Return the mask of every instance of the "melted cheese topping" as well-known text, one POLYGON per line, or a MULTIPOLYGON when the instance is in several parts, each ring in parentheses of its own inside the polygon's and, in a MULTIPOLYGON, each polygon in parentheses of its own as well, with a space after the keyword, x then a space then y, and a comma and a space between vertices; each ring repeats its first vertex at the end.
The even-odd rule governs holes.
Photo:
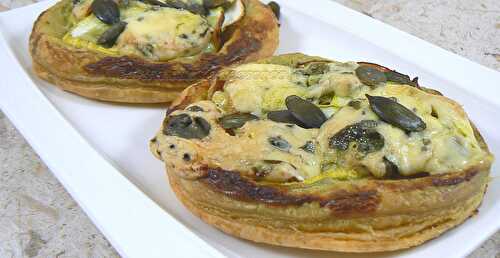
POLYGON ((298 86, 304 83, 305 79, 304 75, 296 74, 292 68, 286 66, 267 64, 269 65, 249 64, 236 67, 232 72, 230 79, 226 82, 225 91, 235 109, 240 112, 249 113, 262 114, 262 112, 276 110, 285 108, 284 97, 291 95, 305 96, 306 92, 306 88, 298 86))
POLYGON ((193 14, 187 11, 168 8, 161 8, 156 10, 149 10, 135 17, 124 19, 128 24, 126 28, 119 37, 116 46, 122 53, 130 55, 144 56, 154 60, 167 60, 182 56, 188 56, 196 54, 200 52, 208 46, 211 36, 211 29, 205 19, 198 15, 193 14))
POLYGON ((318 175, 320 168, 319 157, 309 152, 305 152, 300 148, 316 137, 318 130, 310 130, 301 128, 297 126, 290 127, 285 124, 280 124, 269 121, 255 121, 246 123, 241 129, 236 131, 234 136, 229 135, 217 122, 223 115, 212 101, 203 101, 195 104, 205 110, 205 112, 196 112, 176 111, 172 115, 186 113, 206 119, 211 125, 210 139, 206 141, 191 141, 175 137, 166 136, 162 134, 157 135, 160 152, 174 162, 176 168, 188 170, 195 163, 206 164, 210 167, 221 167, 228 170, 241 171, 247 171, 251 176, 264 177, 271 181, 282 181, 286 179, 297 178, 301 180, 318 175), (269 137, 281 137, 291 145, 289 150, 283 151, 269 144, 269 137), (184 157, 185 153, 190 156, 191 162, 177 162, 169 157, 184 157))
MULTIPOLYGON (((81 0, 74 4, 69 18, 71 29, 62 39, 65 43, 78 48, 84 48, 111 55, 130 55, 157 61, 165 61, 181 57, 190 57, 201 53, 218 51, 221 46, 221 31, 224 30, 223 23, 225 16, 232 18, 227 22, 235 23, 244 16, 244 8, 235 9, 232 7, 242 2, 238 1, 229 1, 224 5, 208 10, 207 16, 200 14, 195 9, 192 13, 188 10, 155 6, 134 0, 129 0, 127 7, 119 1, 120 20, 127 23, 125 29, 118 37, 115 44, 110 48, 98 45, 98 40, 111 26, 100 21, 92 13, 90 8, 93 0, 81 0)), ((163 0, 177 5, 183 4, 189 7, 195 5, 203 8, 203 0, 163 0)))
POLYGON ((396 98, 400 104, 412 110, 426 123, 427 127, 424 131, 407 134, 403 130, 381 121, 376 114, 372 112, 365 98, 362 102, 362 107, 358 110, 348 106, 342 108, 328 121, 322 126, 318 140, 324 159, 344 167, 354 167, 368 169, 375 177, 383 177, 386 172, 386 166, 383 161, 384 156, 397 166, 400 174, 407 176, 423 172, 434 174, 445 173, 451 171, 461 170, 480 161, 485 156, 474 136, 473 130, 463 110, 455 103, 445 97, 429 94, 410 86, 394 84, 390 84, 385 87, 380 87, 367 92, 372 95, 396 98), (342 153, 328 147, 328 139, 333 135, 349 125, 362 121, 363 120, 375 120, 380 122, 376 130, 384 137, 385 143, 382 150, 361 157, 354 147, 342 153))
POLYGON ((347 180, 367 176, 382 178, 388 173, 387 161, 395 165, 402 176, 409 176, 421 173, 437 174, 461 171, 490 158, 489 154, 481 149, 468 119, 460 105, 446 97, 430 94, 415 87, 388 82, 372 88, 362 84, 354 73, 357 63, 331 63, 324 73, 313 75, 285 66, 262 64, 247 64, 234 69, 227 79, 223 91, 215 92, 212 101, 204 101, 192 104, 204 108, 204 112, 175 111, 173 115, 184 113, 205 118, 212 126, 209 136, 200 140, 187 140, 161 133, 157 135, 158 141, 154 148, 158 149, 164 159, 176 167, 187 170, 195 164, 202 164, 240 172, 247 176, 282 182, 293 180, 312 182, 325 177, 347 180), (285 109, 284 100, 288 95, 298 95, 311 100, 319 106, 329 118, 319 129, 305 129, 298 126, 270 121, 265 117, 268 111, 285 109), (428 125, 424 131, 408 133, 381 120, 371 109, 365 94, 394 98, 402 105, 411 110, 428 125), (351 142, 347 150, 334 149, 329 144, 331 138, 345 128, 364 120, 376 120, 375 130, 384 138, 384 146, 374 152, 363 153, 351 142), (261 119, 248 122, 231 135, 221 127, 218 120, 225 115, 239 112, 256 114, 261 119), (181 158, 187 150, 194 158, 187 162, 181 158), (311 76, 319 76, 312 85, 308 83, 311 76), (284 140, 285 144, 273 144, 273 139, 284 140), (347 104, 353 100, 357 102, 356 106, 347 104), (166 146, 181 146, 173 149, 166 146), (327 99, 329 103, 319 105, 327 99))

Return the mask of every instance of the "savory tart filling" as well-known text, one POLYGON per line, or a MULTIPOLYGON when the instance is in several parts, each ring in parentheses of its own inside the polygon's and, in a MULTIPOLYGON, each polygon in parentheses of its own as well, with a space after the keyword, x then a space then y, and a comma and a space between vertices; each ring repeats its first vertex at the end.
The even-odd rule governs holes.
POLYGON ((165 61, 181 57, 189 57, 205 52, 216 52, 220 49, 221 32, 242 18, 245 11, 243 3, 239 0, 204 1, 200 0, 147 0, 143 1, 129 0, 80 0, 74 2, 70 19, 71 27, 68 33, 63 38, 64 42, 78 48, 85 48, 111 55, 124 55, 135 56, 151 60, 165 61))
POLYGON ((205 167, 215 167, 230 171, 239 171, 242 175, 259 180, 277 182, 312 182, 325 177, 343 180, 365 178, 398 178, 440 174, 464 170, 487 159, 489 155, 481 148, 472 126, 460 105, 445 97, 431 93, 419 87, 417 81, 394 71, 382 72, 366 64, 319 61, 306 63, 295 67, 272 64, 246 64, 224 71, 218 78, 218 87, 206 100, 193 103, 184 110, 176 110, 169 115, 151 146, 162 160, 168 160, 169 166, 184 172, 186 177, 193 176, 189 172, 205 167))

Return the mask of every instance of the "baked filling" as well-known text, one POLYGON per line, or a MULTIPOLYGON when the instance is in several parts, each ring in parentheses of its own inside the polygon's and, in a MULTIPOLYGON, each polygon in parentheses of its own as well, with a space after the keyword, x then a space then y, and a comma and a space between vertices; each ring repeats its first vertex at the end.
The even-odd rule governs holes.
POLYGON ((305 63, 295 67, 272 64, 246 64, 227 70, 218 76, 217 86, 207 100, 193 103, 184 110, 177 110, 170 113, 152 145, 156 153, 178 171, 184 171, 186 177, 197 176, 191 172, 206 167, 238 172, 243 176, 259 181, 281 183, 296 182, 311 183, 327 177, 339 180, 352 180, 366 178, 391 179, 426 176, 466 170, 471 166, 487 162, 489 155, 481 147, 467 116, 459 104, 443 96, 429 93, 418 86, 418 81, 395 71, 382 72, 366 64, 318 61, 305 63))
POLYGON ((245 9, 241 0, 148 0, 141 1, 130 0, 74 0, 69 20, 70 26, 69 32, 63 38, 64 42, 78 48, 84 48, 114 56, 122 55, 135 56, 155 61, 165 61, 181 57, 188 57, 197 55, 201 53, 210 53, 219 51, 221 40, 221 33, 227 28, 241 19, 244 15, 245 9))

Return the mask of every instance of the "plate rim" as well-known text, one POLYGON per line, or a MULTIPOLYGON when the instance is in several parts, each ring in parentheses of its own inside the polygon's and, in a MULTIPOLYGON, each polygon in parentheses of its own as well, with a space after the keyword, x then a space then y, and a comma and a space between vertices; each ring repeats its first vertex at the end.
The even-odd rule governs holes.
MULTIPOLYGON (((380 48, 445 81, 465 92, 469 92, 491 103, 496 107, 500 107, 500 99, 495 98, 494 85, 490 81, 500 81, 500 73, 443 49, 384 23, 369 17, 329 0, 320 0, 314 5, 304 5, 302 0, 287 0, 285 6, 314 17, 330 25, 341 29, 373 44, 380 48), (404 47, 398 48, 395 42, 403 42, 410 43, 415 47, 444 58, 429 60, 422 58, 417 58, 406 52, 404 47), (473 73, 482 75, 479 79, 475 77, 474 84, 478 84, 473 93, 466 85, 471 84, 471 79, 466 77, 464 73, 460 73, 462 67, 471 68, 473 73), (462 76, 454 78, 444 75, 439 76, 438 73, 447 70, 439 66, 444 61, 448 62, 453 61, 453 67, 447 67, 462 76), (382 39, 373 33, 381 30, 391 37, 382 39), (337 21, 331 18, 337 16, 337 21), (435 69, 428 68, 437 65, 435 69)), ((22 78, 10 78, 6 80, 17 81, 27 87, 34 88, 33 97, 37 97, 37 104, 52 112, 53 118, 63 124, 74 137, 100 160, 100 164, 122 181, 124 187, 141 201, 143 205, 151 208, 158 215, 166 216, 168 221, 180 226, 179 230, 195 243, 204 256, 208 254, 218 257, 223 256, 220 252, 203 240, 161 208, 139 189, 134 185, 107 159, 92 146, 63 116, 41 92, 19 62, 3 35, 2 22, 3 18, 14 14, 43 9, 57 2, 57 0, 49 0, 42 2, 0 13, 0 51, 0 66, 12 66, 8 69, 17 72, 12 74, 23 74, 22 78)), ((21 133, 49 167, 53 173, 96 225, 110 241, 120 254, 127 257, 141 257, 138 252, 131 250, 131 246, 124 246, 123 242, 116 236, 120 231, 116 232, 108 228, 97 213, 96 208, 72 188, 72 184, 58 167, 57 155, 49 155, 43 149, 42 145, 33 130, 28 128, 30 118, 22 111, 13 111, 12 103, 5 101, 8 94, 0 94, 0 107, 21 133)), ((471 252, 500 228, 500 221, 481 237, 477 237, 475 243, 467 244, 465 256, 471 252)), ((159 229, 161 225, 156 225, 151 229, 159 229)), ((5 86, 3 92, 10 91, 5 86)), ((194 247, 189 250, 195 252, 194 247)), ((98 207, 100 211, 104 207, 98 207)), ((170 254, 173 250, 167 250, 170 254)))

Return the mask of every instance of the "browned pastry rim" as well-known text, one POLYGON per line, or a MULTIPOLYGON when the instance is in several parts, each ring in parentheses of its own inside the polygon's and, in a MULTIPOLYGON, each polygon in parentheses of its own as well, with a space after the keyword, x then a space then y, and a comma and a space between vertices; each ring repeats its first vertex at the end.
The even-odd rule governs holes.
POLYGON ((90 98, 107 101, 134 103, 154 103, 169 102, 175 99, 183 89, 195 82, 215 73, 225 66, 254 60, 272 55, 277 47, 279 39, 278 23, 271 9, 256 0, 244 0, 245 7, 245 15, 241 20, 227 29, 222 36, 225 43, 219 52, 201 54, 193 60, 189 58, 180 58, 164 62, 153 62, 143 59, 125 56, 119 57, 112 57, 93 51, 71 47, 62 41, 63 35, 69 30, 66 17, 70 10, 71 0, 63 0, 40 15, 34 25, 30 38, 30 51, 33 61, 33 67, 36 74, 41 78, 55 84, 65 90, 90 98))
MULTIPOLYGON (((294 228, 283 228, 265 224, 257 220, 243 217, 233 214, 229 211, 218 210, 211 206, 205 200, 192 197, 197 194, 209 195, 213 198, 228 198, 222 193, 218 192, 202 193, 206 191, 214 191, 208 186, 182 179, 176 175, 168 174, 171 187, 179 200, 194 214, 207 223, 226 233, 245 239, 261 243, 307 249, 358 253, 391 251, 404 249, 419 245, 429 240, 437 237, 446 231, 462 223, 468 218, 475 215, 483 197, 487 179, 487 173, 483 172, 476 180, 482 181, 483 187, 479 188, 475 195, 460 203, 442 210, 412 216, 406 215, 405 224, 374 231, 380 239, 373 239, 370 233, 354 233, 351 237, 348 231, 341 231, 332 233, 326 232, 309 232, 298 230, 294 228), (404 236, 395 238, 391 236, 395 231, 404 236)), ((350 195, 343 199, 343 203, 355 202, 354 206, 361 207, 365 201, 358 198, 362 193, 350 195)), ((401 220, 403 216, 393 215, 380 218, 379 220, 384 222, 401 220)), ((229 200, 240 205, 248 205, 248 203, 236 200, 229 200)), ((363 216, 371 216, 370 212, 363 212, 363 216)), ((444 187, 443 192, 452 188, 453 187, 444 187)), ((378 193, 378 198, 384 198, 382 193, 378 193)), ((368 224, 359 224, 365 226, 371 226, 368 224)), ((349 210, 353 205, 348 205, 349 210)), ((336 216, 332 214, 332 220, 336 216)))

